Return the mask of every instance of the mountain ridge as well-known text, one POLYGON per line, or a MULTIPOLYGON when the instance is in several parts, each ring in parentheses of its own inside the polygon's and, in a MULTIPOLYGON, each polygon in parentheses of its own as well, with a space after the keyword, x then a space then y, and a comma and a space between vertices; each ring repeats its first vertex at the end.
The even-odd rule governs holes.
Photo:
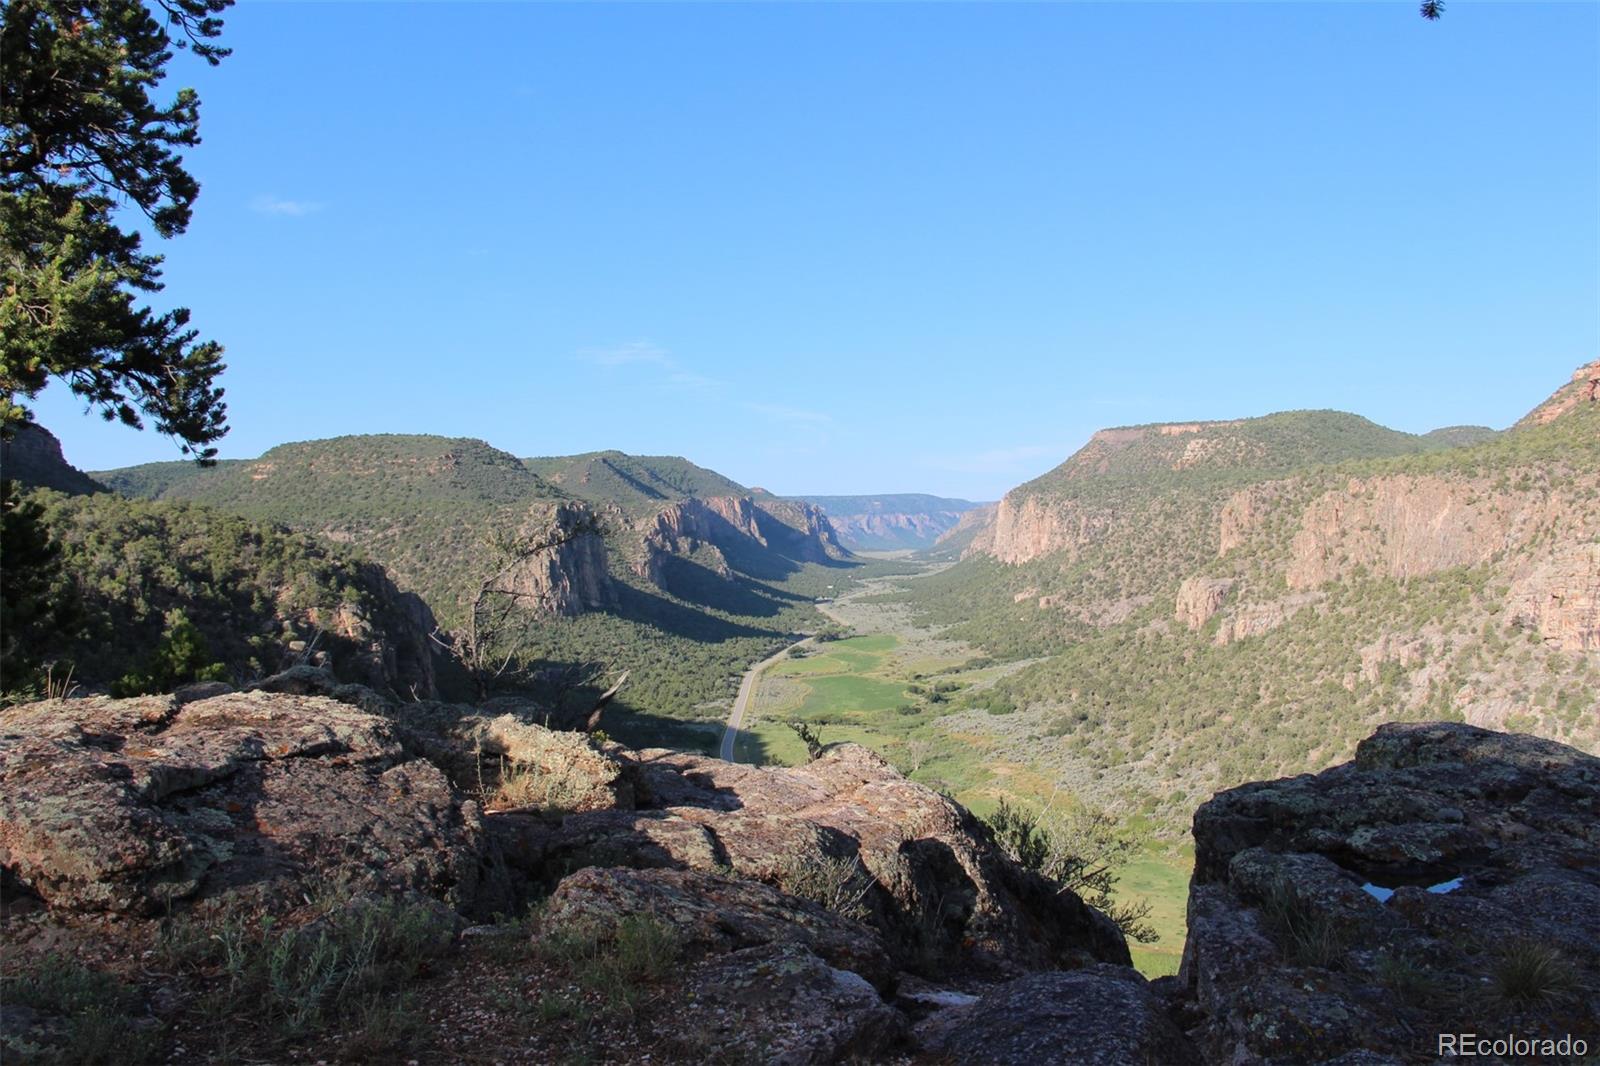
POLYGON ((1173 796, 1202 794, 1257 773, 1313 771, 1350 752, 1361 730, 1383 721, 1432 717, 1534 733, 1593 751, 1600 741, 1600 434, 1600 402, 1585 399, 1600 364, 1588 364, 1511 431, 1469 435, 1458 445, 1390 431, 1353 416, 1319 413, 1105 430, 1054 471, 1008 492, 950 569, 913 583, 905 594, 922 619, 1003 658, 1032 662, 996 685, 996 702, 1022 709, 1006 718, 963 717, 963 728, 1113 803, 1181 810, 1173 796), (1287 451, 1273 456, 1255 446, 1287 440, 1287 451))
POLYGON ((854 550, 873 551, 920 550, 932 547, 939 539, 956 527, 964 514, 985 505, 966 500, 915 493, 895 493, 872 495, 801 495, 784 497, 818 506, 828 515, 842 542, 854 550))

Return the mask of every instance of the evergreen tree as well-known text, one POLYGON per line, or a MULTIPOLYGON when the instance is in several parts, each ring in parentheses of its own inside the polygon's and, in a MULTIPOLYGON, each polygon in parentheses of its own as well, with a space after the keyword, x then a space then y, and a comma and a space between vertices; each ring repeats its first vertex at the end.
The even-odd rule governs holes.
POLYGON ((37 501, 22 498, 16 481, 0 480, 0 692, 32 692, 45 656, 75 632, 81 617, 77 600, 59 580, 62 569, 60 546, 51 536, 37 501))
POLYGON ((120 223, 115 211, 126 204, 138 208, 158 237, 171 238, 186 230, 200 185, 184 168, 180 149, 198 144, 199 100, 193 89, 183 88, 165 105, 153 100, 176 48, 187 49, 214 66, 228 51, 215 44, 229 0, 156 0, 153 11, 137 0, 9 0, 0 13, 0 264, 0 430, 29 418, 24 404, 55 377, 105 417, 142 429, 146 418, 203 462, 216 454, 213 443, 227 432, 219 376, 222 350, 215 341, 198 341, 185 307, 159 313, 135 299, 161 290, 161 256, 142 251, 140 234, 120 223))

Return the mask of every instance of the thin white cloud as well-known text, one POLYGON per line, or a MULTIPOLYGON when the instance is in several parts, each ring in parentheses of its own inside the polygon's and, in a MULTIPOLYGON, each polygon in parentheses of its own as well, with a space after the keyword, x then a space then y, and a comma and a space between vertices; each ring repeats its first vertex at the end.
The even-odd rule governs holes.
POLYGON ((577 354, 577 359, 595 366, 612 367, 645 364, 675 370, 679 369, 677 364, 663 348, 649 342, 638 341, 605 348, 593 348, 580 350, 577 354))
POLYGON ((322 210, 323 204, 316 202, 286 199, 272 194, 263 194, 254 198, 250 205, 251 210, 257 213, 293 217, 302 217, 322 210))
POLYGON ((762 403, 748 402, 743 405, 748 410, 765 417, 793 424, 823 425, 832 423, 832 417, 824 412, 762 403))
POLYGON ((1071 449, 1058 444, 1030 444, 998 449, 991 449, 967 455, 932 457, 924 464, 936 469, 965 473, 990 475, 1018 473, 1036 468, 1041 460, 1050 459, 1058 462, 1066 458, 1071 449))
POLYGON ((685 366, 666 349, 652 342, 642 340, 606 347, 580 349, 574 356, 580 361, 609 371, 625 368, 649 370, 652 384, 657 387, 689 392, 717 392, 730 388, 726 381, 699 373, 685 366))

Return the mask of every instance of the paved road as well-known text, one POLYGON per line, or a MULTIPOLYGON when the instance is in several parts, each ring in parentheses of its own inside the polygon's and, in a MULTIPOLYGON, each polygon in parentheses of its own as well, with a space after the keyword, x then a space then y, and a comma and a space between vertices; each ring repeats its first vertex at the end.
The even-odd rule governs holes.
MULTIPOLYGON (((814 642, 814 637, 806 637, 756 664, 748 670, 742 679, 721 739, 719 758, 731 762, 738 761, 735 756, 735 744, 743 723, 746 711, 759 683, 761 673, 772 664, 787 657, 792 648, 810 645, 814 642)), ((825 604, 816 604, 818 610, 836 623, 843 624, 840 618, 825 604)))

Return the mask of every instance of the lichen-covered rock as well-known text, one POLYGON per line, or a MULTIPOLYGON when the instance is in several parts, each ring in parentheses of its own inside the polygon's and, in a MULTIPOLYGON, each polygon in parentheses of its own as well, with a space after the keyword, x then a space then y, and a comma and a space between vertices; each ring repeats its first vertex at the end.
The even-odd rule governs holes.
POLYGON ((858 974, 875 988, 888 988, 895 968, 875 931, 809 901, 790 896, 759 882, 700 871, 661 869, 640 870, 590 867, 565 878, 551 896, 541 920, 541 935, 577 928, 613 928, 628 915, 649 915, 674 931, 691 955, 721 954, 768 945, 794 945, 832 966, 858 974))
POLYGON ((1330 1062, 1346 1055, 1426 1056, 1434 1034, 1469 1027, 1478 1031, 1593 1032, 1600 1022, 1600 867, 1600 760, 1555 742, 1450 723, 1387 724, 1360 745, 1354 761, 1319 774, 1250 784, 1221 793, 1195 813, 1196 861, 1181 982, 1205 1020, 1195 1033, 1213 1058, 1242 1062, 1330 1062))
POLYGON ((0 724, 0 864, 11 881, 37 894, 49 907, 73 911, 155 912, 178 900, 249 891, 268 899, 287 891, 341 887, 357 892, 415 892, 456 905, 466 903, 477 889, 483 837, 476 804, 462 801, 439 770, 425 761, 408 759, 389 722, 327 698, 258 693, 220 695, 180 705, 174 697, 48 701, 8 710, 0 724))
POLYGON ((1199 1053, 1168 1015, 1162 1002, 1136 970, 1102 964, 1074 971, 1029 974, 993 988, 972 1003, 944 1010, 919 1026, 915 1035, 921 1047, 945 1061, 1000 1066, 1037 1066, 1044 1063, 1071 1063, 1075 1066, 1121 1066, 1132 1063, 1158 1063, 1162 1066, 1199 1066, 1199 1053))
MULTIPOLYGON (((956 966, 1006 973, 1100 961, 1129 964, 1125 938, 1110 921, 1070 893, 1061 893, 1005 856, 970 812, 930 789, 908 781, 880 757, 863 747, 837 744, 810 765, 792 768, 756 768, 678 751, 625 752, 638 808, 663 812, 671 818, 627 828, 652 866, 666 853, 681 868, 727 867, 739 874, 782 886, 827 864, 835 877, 852 868, 862 887, 860 902, 900 964, 923 969, 956 966), (703 827, 709 848, 694 834, 672 819, 703 827), (684 851, 673 851, 668 839, 684 843, 684 851)), ((568 820, 567 841, 584 840, 583 816, 568 820)), ((582 857, 558 838, 549 835, 552 848, 574 862, 582 857)))
POLYGON ((905 1017, 886 1003, 870 982, 851 970, 832 967, 810 952, 793 944, 767 944, 707 958, 690 970, 684 983, 688 999, 695 1004, 695 1018, 720 1020, 704 1035, 706 1058, 711 1061, 755 1061, 778 1066, 884 1061, 906 1029, 905 1017))

